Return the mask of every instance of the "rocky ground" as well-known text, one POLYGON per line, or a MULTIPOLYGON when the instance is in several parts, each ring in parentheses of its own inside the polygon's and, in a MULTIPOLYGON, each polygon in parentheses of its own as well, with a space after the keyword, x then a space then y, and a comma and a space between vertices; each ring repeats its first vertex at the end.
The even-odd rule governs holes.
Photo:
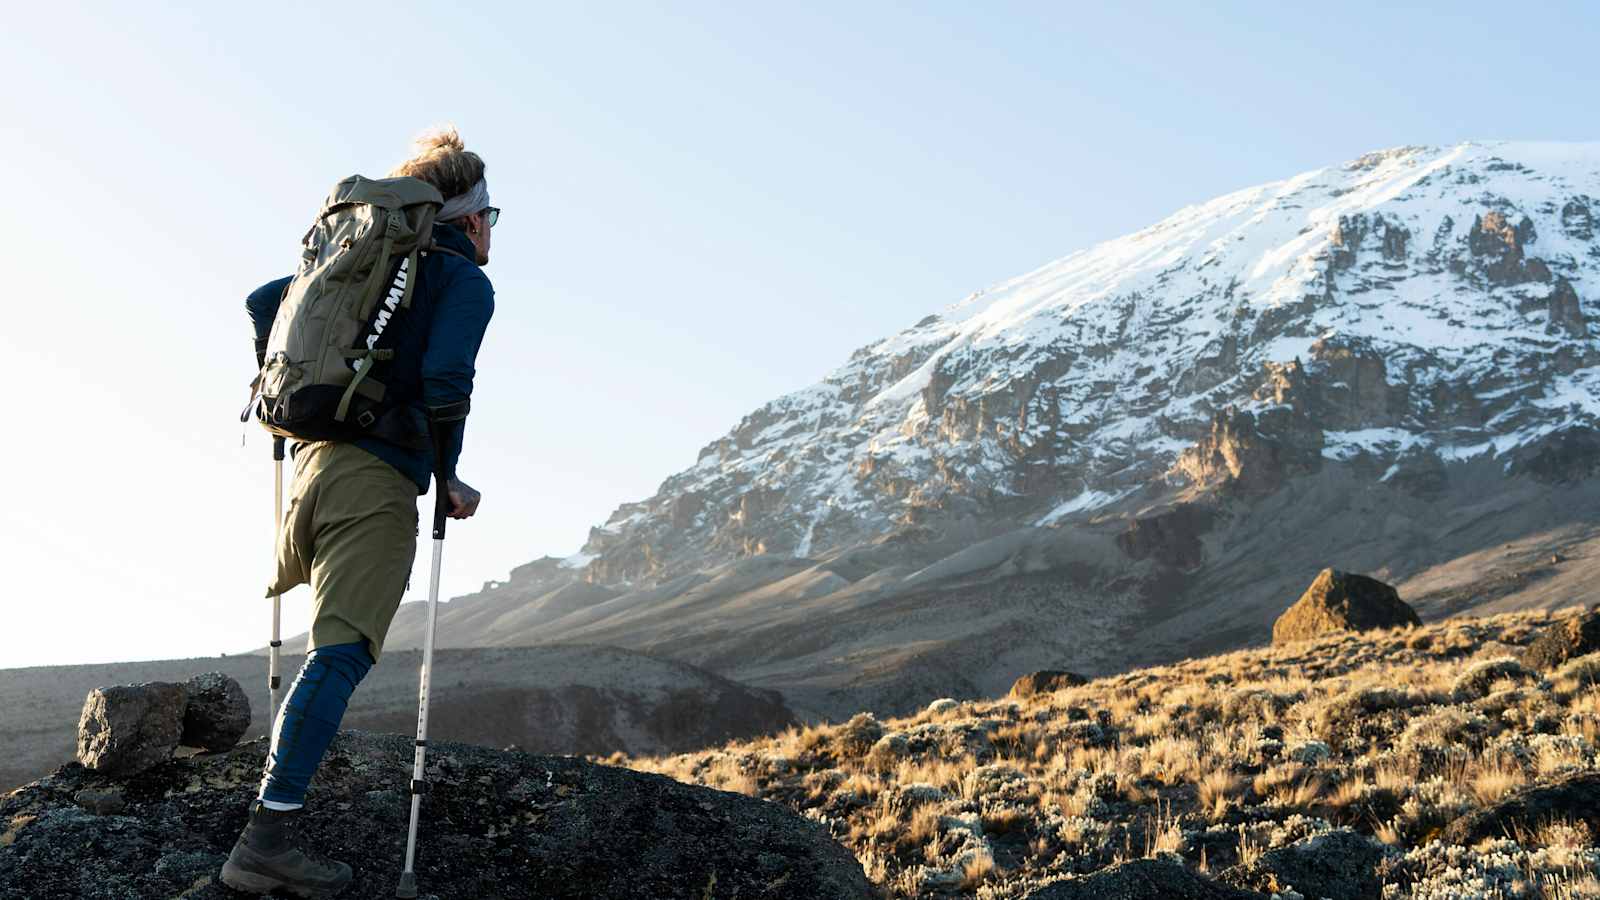
MULTIPOLYGON (((863 900, 872 894, 858 862, 818 825, 776 805, 572 758, 544 757, 444 743, 429 752, 431 795, 425 800, 417 863, 420 893, 435 900, 551 898, 771 898, 777 900, 863 900)), ((266 745, 260 739, 226 752, 166 762, 131 778, 105 778, 74 764, 0 799, 0 897, 34 900, 139 900, 145 898, 208 900, 243 897, 217 883, 216 875, 242 825, 259 776, 266 745)), ((391 898, 402 866, 408 820, 412 741, 405 737, 346 732, 337 739, 311 789, 308 833, 322 852, 352 864, 356 879, 342 898, 391 898)))
POLYGON ((1416 898, 1571 898, 1600 894, 1600 617, 1573 611, 1522 613, 1320 638, 1140 670, 1071 686, 1071 679, 1026 682, 1016 696, 977 702, 938 701, 914 716, 880 721, 869 714, 692 754, 621 760, 634 767, 767 799, 827 825, 889 897, 1070 898, 1416 898))

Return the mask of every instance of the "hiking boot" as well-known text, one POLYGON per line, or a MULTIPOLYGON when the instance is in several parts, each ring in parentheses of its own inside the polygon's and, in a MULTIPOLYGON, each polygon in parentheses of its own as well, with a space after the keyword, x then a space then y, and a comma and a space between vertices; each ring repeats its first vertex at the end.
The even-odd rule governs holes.
POLYGON ((303 898, 331 897, 345 888, 352 879, 352 869, 344 863, 320 858, 295 846, 294 833, 295 822, 303 810, 278 811, 265 808, 259 800, 252 803, 249 814, 249 821, 221 870, 221 881, 230 888, 252 894, 262 894, 279 889, 303 898))

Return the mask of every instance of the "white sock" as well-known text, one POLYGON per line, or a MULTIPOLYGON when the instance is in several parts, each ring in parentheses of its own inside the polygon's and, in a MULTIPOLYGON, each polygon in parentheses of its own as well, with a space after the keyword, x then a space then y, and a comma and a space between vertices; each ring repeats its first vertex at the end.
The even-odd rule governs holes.
POLYGON ((269 800, 261 799, 261 803, 264 808, 275 811, 292 811, 302 808, 304 804, 298 803, 292 804, 269 800))

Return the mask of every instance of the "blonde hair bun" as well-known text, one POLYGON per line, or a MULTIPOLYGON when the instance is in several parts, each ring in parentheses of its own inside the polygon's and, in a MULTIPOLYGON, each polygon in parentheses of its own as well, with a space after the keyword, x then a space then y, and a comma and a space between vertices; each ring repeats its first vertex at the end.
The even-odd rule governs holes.
POLYGON ((412 156, 393 170, 390 176, 408 176, 418 178, 436 187, 446 200, 469 191, 483 178, 487 166, 477 154, 467 150, 455 125, 446 124, 427 129, 414 140, 412 156))
POLYGON ((452 123, 428 128, 413 140, 413 158, 420 158, 442 152, 453 151, 460 152, 466 149, 458 131, 452 123))

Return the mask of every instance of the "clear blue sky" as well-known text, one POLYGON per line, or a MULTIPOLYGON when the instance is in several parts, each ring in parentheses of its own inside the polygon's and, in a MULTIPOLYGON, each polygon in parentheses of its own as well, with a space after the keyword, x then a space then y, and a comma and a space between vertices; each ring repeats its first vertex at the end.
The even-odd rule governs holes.
MULTIPOLYGON (((1594 140, 1596 15, 1581 4, 1441 4, 1436 12, 1397 4, 992 4, 291 4, 170 6, 52 2, 10 10, 0 42, 0 161, 9 178, 0 242, 7 275, 0 371, 10 402, 4 427, 0 667, 237 652, 264 642, 271 483, 267 441, 235 422, 252 371, 243 295, 291 266, 297 242, 330 184, 348 173, 384 173, 426 125, 451 121, 486 159, 500 220, 490 269, 499 306, 482 354, 462 473, 486 494, 480 518, 451 530, 445 594, 461 593, 539 555, 572 553, 617 503, 642 498, 756 405, 813 382, 857 348, 991 283, 1155 221, 1185 204, 1395 145, 1481 139, 1594 140)), ((288 629, 307 623, 305 591, 288 596, 288 629)))

